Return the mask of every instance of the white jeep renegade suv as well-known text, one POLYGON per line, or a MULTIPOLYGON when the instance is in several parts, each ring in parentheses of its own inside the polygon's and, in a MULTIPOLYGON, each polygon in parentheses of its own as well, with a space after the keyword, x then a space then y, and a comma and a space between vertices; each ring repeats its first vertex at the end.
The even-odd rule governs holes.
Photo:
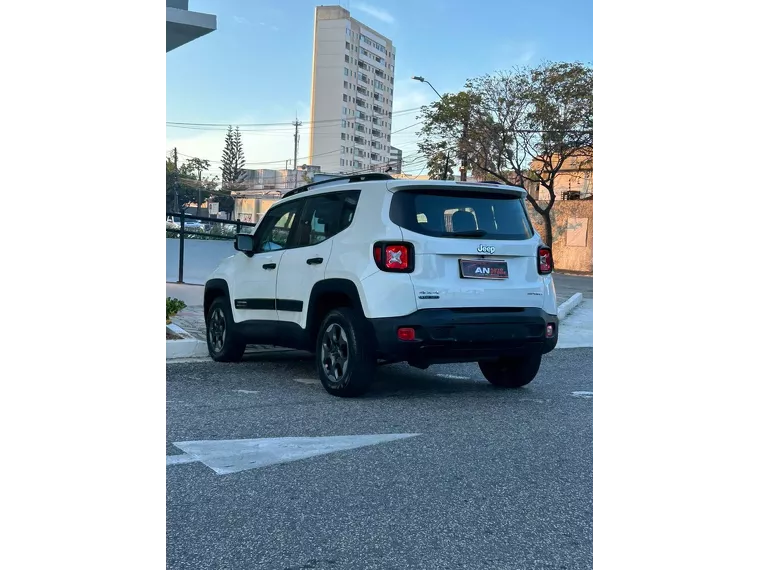
POLYGON ((420 368, 443 362, 477 362, 486 380, 499 387, 523 387, 537 375, 542 355, 554 349, 558 338, 557 304, 552 274, 552 254, 532 227, 526 211, 524 189, 496 184, 397 180, 384 173, 335 178, 292 190, 267 212, 252 234, 239 234, 234 245, 238 253, 222 262, 205 284, 204 306, 209 353, 216 362, 240 361, 247 343, 270 344, 314 352, 319 377, 326 391, 337 396, 356 396, 368 390, 377 362, 405 362, 420 368))

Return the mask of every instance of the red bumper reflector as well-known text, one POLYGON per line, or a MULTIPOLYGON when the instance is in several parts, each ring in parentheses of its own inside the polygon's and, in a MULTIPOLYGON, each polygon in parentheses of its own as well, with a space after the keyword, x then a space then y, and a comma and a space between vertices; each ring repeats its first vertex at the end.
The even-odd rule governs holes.
POLYGON ((554 335, 554 325, 550 323, 546 325, 546 337, 551 339, 554 335))
POLYGON ((415 329, 408 327, 398 328, 397 334, 398 340, 405 341, 411 341, 415 340, 415 329))

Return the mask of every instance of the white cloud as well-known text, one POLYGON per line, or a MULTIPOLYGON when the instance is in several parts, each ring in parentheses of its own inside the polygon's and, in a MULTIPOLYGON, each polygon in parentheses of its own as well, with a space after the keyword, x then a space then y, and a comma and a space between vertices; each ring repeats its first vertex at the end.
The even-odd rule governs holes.
POLYGON ((246 18, 238 16, 233 16, 233 18, 238 24, 249 25, 250 23, 246 18))
POLYGON ((530 41, 524 42, 513 42, 503 45, 496 53, 497 61, 495 66, 504 69, 516 65, 527 65, 533 60, 537 53, 537 43, 530 41))
POLYGON ((372 17, 385 23, 392 24, 395 22, 395 18, 390 13, 385 10, 363 2, 360 2, 353 5, 353 8, 365 13, 372 17))

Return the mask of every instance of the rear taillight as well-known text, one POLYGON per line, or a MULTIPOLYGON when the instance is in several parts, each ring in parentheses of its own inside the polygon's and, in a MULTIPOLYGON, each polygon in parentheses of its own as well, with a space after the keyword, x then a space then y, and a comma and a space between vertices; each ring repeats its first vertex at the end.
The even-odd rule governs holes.
POLYGON ((390 272, 400 272, 409 273, 413 271, 414 265, 414 251, 413 247, 410 243, 402 242, 395 243, 391 242, 380 242, 373 245, 373 254, 375 262, 379 269, 390 272))
POLYGON ((538 270, 539 274, 543 275, 552 273, 553 268, 553 262, 551 249, 543 246, 538 248, 538 270))

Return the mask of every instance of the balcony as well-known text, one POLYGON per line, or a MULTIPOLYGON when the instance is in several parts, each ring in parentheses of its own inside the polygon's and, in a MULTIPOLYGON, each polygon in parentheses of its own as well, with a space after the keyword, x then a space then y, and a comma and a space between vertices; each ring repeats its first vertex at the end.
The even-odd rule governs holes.
POLYGON ((366 144, 366 140, 363 137, 357 136, 354 137, 354 142, 357 144, 364 145, 366 144))
POLYGON ((384 114, 383 108, 377 105, 373 105, 372 109, 373 109, 374 112, 380 114, 384 114))
POLYGON ((373 137, 377 138, 381 138, 382 136, 381 132, 378 130, 373 129, 371 132, 373 137))
POLYGON ((358 107, 362 107, 366 108, 367 106, 367 105, 365 101, 359 98, 356 98, 356 104, 358 107))
POLYGON ((356 131, 361 132, 366 132, 366 128, 362 125, 357 123, 356 126, 356 131))
POLYGON ((207 34, 215 30, 217 26, 216 15, 190 11, 188 7, 188 0, 167 0, 166 5, 166 51, 168 52, 207 34))
POLYGON ((365 96, 369 96, 369 92, 366 88, 359 86, 356 89, 357 92, 365 96))
POLYGON ((369 84, 369 80, 367 76, 362 74, 358 77, 360 81, 365 82, 363 83, 369 84))

